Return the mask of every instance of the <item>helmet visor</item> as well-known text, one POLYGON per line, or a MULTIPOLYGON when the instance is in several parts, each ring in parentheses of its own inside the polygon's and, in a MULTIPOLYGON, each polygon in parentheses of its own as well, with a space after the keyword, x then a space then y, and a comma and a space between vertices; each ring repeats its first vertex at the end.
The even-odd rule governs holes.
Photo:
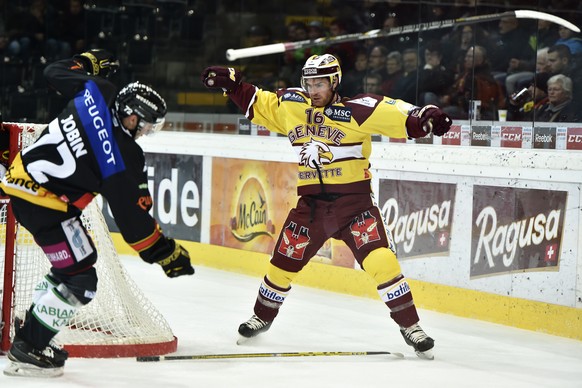
POLYGON ((155 123, 152 123, 141 120, 140 125, 138 129, 136 134, 136 138, 140 136, 147 136, 152 135, 162 130, 165 124, 165 118, 158 118, 155 123))

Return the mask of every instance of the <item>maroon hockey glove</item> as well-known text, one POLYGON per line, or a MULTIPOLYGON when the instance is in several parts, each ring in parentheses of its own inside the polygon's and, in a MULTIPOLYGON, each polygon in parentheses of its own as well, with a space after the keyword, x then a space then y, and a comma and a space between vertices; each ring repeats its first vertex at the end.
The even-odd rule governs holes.
POLYGON ((434 105, 427 105, 421 108, 419 107, 412 109, 406 122, 408 136, 412 138, 418 138, 426 136, 432 133, 436 136, 442 136, 449 131, 452 124, 451 118, 439 108, 434 105))
POLYGON ((93 75, 107 78, 116 72, 119 67, 119 63, 111 53, 106 50, 100 49, 93 49, 81 54, 73 56, 73 60, 74 60, 80 63, 85 71, 93 75))
POLYGON ((170 240, 174 242, 175 246, 173 253, 169 256, 163 259, 156 262, 161 265, 165 273, 168 277, 172 278, 184 275, 191 275, 195 273, 194 269, 191 264, 189 253, 183 247, 173 240, 170 240))
POLYGON ((207 68, 202 72, 201 77, 202 83, 208 88, 222 88, 224 92, 229 94, 234 91, 235 91, 241 82, 242 75, 239 71, 233 68, 228 68, 216 66, 212 66, 207 68))

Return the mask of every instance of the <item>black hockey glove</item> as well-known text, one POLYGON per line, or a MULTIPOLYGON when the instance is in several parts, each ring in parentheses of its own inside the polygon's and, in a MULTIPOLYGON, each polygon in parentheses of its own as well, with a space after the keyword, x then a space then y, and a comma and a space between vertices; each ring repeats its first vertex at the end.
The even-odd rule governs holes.
POLYGON ((108 78, 116 72, 119 67, 119 63, 111 53, 102 49, 93 49, 83 53, 73 56, 73 60, 79 62, 86 71, 91 74, 96 76, 100 76, 104 78, 108 78))
POLYGON ((237 70, 233 68, 228 68, 216 66, 211 66, 204 70, 201 75, 201 82, 208 88, 222 88, 223 91, 228 94, 232 93, 240 85, 242 77, 241 73, 237 70))
POLYGON ((451 118, 439 108, 434 105, 427 105, 421 108, 419 107, 412 109, 406 122, 408 136, 412 138, 418 138, 426 136, 432 133, 436 136, 442 136, 449 131, 452 124, 451 118))
POLYGON ((165 273, 168 277, 173 278, 184 275, 191 275, 195 273, 194 269, 191 264, 189 253, 179 244, 174 240, 170 239, 175 245, 174 250, 171 255, 161 260, 156 262, 161 265, 165 273))

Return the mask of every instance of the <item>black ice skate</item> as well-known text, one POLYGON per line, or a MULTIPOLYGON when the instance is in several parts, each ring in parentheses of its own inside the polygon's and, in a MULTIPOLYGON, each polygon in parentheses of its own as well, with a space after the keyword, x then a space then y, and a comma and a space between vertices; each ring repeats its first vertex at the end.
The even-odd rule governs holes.
POLYGON ((245 322, 240 325, 238 330, 240 337, 236 344, 240 344, 251 338, 256 336, 261 333, 266 331, 271 327, 272 322, 265 322, 255 315, 253 315, 249 320, 245 322))
POLYGON ((50 344, 45 348, 41 350, 35 348, 31 345, 17 336, 16 335, 7 356, 10 362, 4 370, 4 374, 10 376, 50 377, 57 377, 63 375, 65 362, 68 357, 68 352, 54 345, 50 344))
POLYGON ((406 343, 414 348, 415 352, 419 358, 431 360, 435 358, 434 357, 432 350, 434 346, 434 340, 426 334, 418 324, 415 324, 407 328, 400 328, 401 333, 404 338, 406 343))

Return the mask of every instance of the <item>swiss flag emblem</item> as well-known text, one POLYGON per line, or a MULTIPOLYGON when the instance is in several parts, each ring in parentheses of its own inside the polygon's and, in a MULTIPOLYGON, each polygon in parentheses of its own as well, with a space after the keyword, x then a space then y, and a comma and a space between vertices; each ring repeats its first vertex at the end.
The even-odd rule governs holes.
POLYGON ((551 244, 547 246, 546 245, 544 261, 547 262, 555 262, 557 259, 558 255, 557 248, 557 244, 551 244))

